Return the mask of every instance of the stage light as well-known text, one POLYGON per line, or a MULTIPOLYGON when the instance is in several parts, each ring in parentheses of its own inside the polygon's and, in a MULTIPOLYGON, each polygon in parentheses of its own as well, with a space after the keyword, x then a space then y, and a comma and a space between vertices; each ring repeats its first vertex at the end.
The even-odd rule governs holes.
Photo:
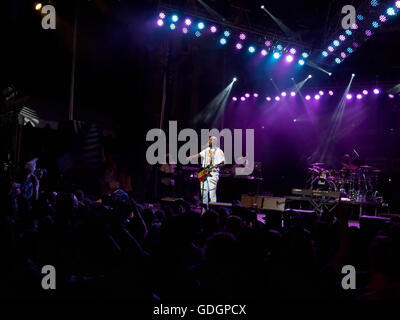
POLYGON ((225 45, 227 42, 228 41, 224 38, 221 38, 219 41, 221 45, 225 45))
POLYGON ((345 52, 341 52, 341 56, 343 59, 346 58, 346 53, 345 52))
POLYGON ((276 96, 275 99, 276 101, 280 101, 280 97, 278 96, 276 96))
POLYGON ((227 29, 225 32, 224 30, 224 35, 225 37, 229 37, 230 35, 230 33, 227 29))
POLYGON ((332 95, 334 94, 332 90, 331 90, 328 92, 330 96, 334 96, 332 95))
POLYGON ((293 90, 290 94, 292 97, 296 95, 296 94, 293 90))
POLYGON ((284 90, 281 94, 281 96, 286 97, 287 95, 287 94, 284 90))
POLYGON ((266 98, 267 101, 271 101, 271 99, 269 96, 267 97, 266 98))
POLYGON ((373 91, 374 94, 376 95, 380 93, 380 90, 377 88, 376 87, 373 91))
POLYGON ((249 98, 250 96, 249 92, 248 94, 247 92, 245 95, 246 98, 249 98))
POLYGON ((341 62, 340 58, 335 58, 335 62, 338 64, 342 63, 341 62))
POLYGON ((254 92, 253 97, 257 98, 259 96, 258 93, 255 93, 254 92))
POLYGON ((245 101, 245 97, 242 96, 241 99, 241 101, 245 101))
POLYGON ((310 95, 306 95, 305 98, 306 100, 310 100, 311 98, 311 96, 310 95))
POLYGON ((255 47, 253 46, 249 46, 248 50, 250 53, 254 53, 255 51, 255 47))
POLYGON ((265 56, 266 56, 268 52, 266 51, 268 50, 262 49, 261 52, 262 55, 265 56))
POLYGON ((349 47, 347 49, 348 53, 353 53, 353 49, 349 47))
POLYGON ((386 22, 387 19, 385 15, 380 15, 379 20, 382 22, 386 22))
POLYGON ((199 22, 197 25, 198 29, 202 30, 203 28, 204 30, 205 24, 203 22, 199 22))
POLYGON ((183 26, 182 31, 185 35, 186 34, 188 33, 188 28, 184 27, 183 26))
POLYGON ((327 74, 330 76, 333 74, 330 72, 327 74))
POLYGON ((237 78, 235 76, 233 79, 233 82, 236 82, 237 80, 237 78))
POLYGON ((346 96, 346 100, 347 98, 348 100, 352 99, 352 94, 348 93, 346 96))
POLYGON ((201 32, 197 30, 195 33, 196 38, 197 37, 200 37, 201 36, 201 32))
POLYGON ((356 42, 353 42, 352 46, 353 44, 353 47, 358 48, 359 46, 360 45, 356 42))
POLYGON ((293 122, 297 122, 297 119, 295 118, 294 117, 293 122))
POLYGON ((339 39, 342 41, 345 41, 346 39, 347 38, 343 35, 339 35, 339 39))
POLYGON ((242 47, 243 47, 241 43, 237 43, 235 47, 237 47, 235 48, 239 50, 242 49, 242 47))
POLYGON ((320 96, 323 96, 324 95, 324 91, 320 90, 319 93, 320 96))
POLYGON ((395 98, 394 97, 394 95, 392 94, 388 94, 388 97, 391 99, 395 98))
POLYGON ((365 33, 368 37, 372 35, 372 34, 371 30, 367 29, 365 32, 365 33))
POLYGON ((354 30, 357 30, 359 28, 357 24, 352 24, 351 28, 354 30))
POLYGON ((173 22, 172 24, 171 22, 170 27, 171 30, 175 30, 176 26, 173 22))
POLYGON ((295 48, 291 48, 289 51, 290 53, 294 55, 295 53, 296 55, 296 51, 297 52, 295 48))
POLYGON ((301 58, 298 62, 299 65, 304 65, 305 63, 306 62, 302 59, 301 58))
POLYGON ((166 16, 164 12, 160 12, 159 14, 159 18, 161 19, 165 19, 166 16))
POLYGON ((303 58, 305 59, 309 57, 309 54, 307 52, 303 52, 302 55, 303 58))
POLYGON ((396 14, 396 12, 394 8, 391 7, 386 10, 388 11, 386 11, 389 16, 392 16, 396 14))
POLYGON ((328 49, 328 51, 333 52, 334 50, 335 49, 331 46, 329 46, 328 49))
POLYGON ((264 9, 265 8, 264 5, 261 5, 261 9, 264 9))
POLYGON ((362 94, 357 94, 356 98, 359 100, 362 99, 362 94))
POLYGON ((173 15, 171 18, 171 19, 173 22, 177 22, 179 19, 180 18, 176 15, 173 15))
POLYGON ((353 72, 351 76, 354 77, 355 77, 355 74, 353 72))
POLYGON ((191 19, 187 18, 185 20, 185 24, 188 26, 190 26, 192 23, 191 19))
POLYGON ((379 5, 379 4, 378 0, 371 0, 370 4, 371 2, 371 6, 375 7, 379 5))
POLYGON ((320 99, 320 95, 316 94, 314 97, 315 100, 319 100, 320 99))
POLYGON ((313 77, 312 76, 311 74, 309 75, 308 76, 309 79, 313 77))
POLYGON ((337 40, 334 40, 333 43, 334 46, 338 47, 340 44, 341 43, 337 40))
POLYGON ((278 52, 274 52, 273 56, 275 59, 279 59, 280 57, 280 53, 278 52))
POLYGON ((240 33, 239 36, 239 37, 241 40, 245 40, 246 39, 246 35, 244 33, 240 33))
POLYGON ((344 32, 348 35, 352 35, 352 31, 348 29, 349 30, 347 30, 344 32))
POLYGON ((325 58, 326 57, 328 56, 328 52, 327 51, 323 51, 322 54, 325 58))
POLYGON ((237 98, 235 97, 232 98, 233 101, 237 101, 237 98))
POLYGON ((217 32, 217 30, 216 26, 211 26, 210 29, 211 32, 213 33, 217 32))
POLYGON ((39 2, 35 2, 34 7, 36 11, 37 11, 41 10, 42 6, 43 5, 39 2))
POLYGON ((286 58, 286 62, 290 62, 289 63, 293 61, 293 56, 291 55, 287 55, 286 58))
POLYGON ((400 9, 400 1, 396 1, 395 4, 396 7, 400 9))
POLYGON ((378 22, 377 21, 373 21, 372 24, 372 25, 374 28, 378 28, 379 26, 378 22))
POLYGON ((368 90, 364 90, 361 92, 365 95, 368 95, 368 90))
POLYGON ((157 25, 161 27, 162 26, 164 25, 164 21, 162 19, 158 19, 157 21, 157 25))
POLYGON ((364 20, 364 16, 362 14, 358 14, 357 17, 357 19, 361 21, 364 20))
POLYGON ((272 41, 266 40, 264 44, 266 44, 264 45, 268 47, 271 46, 271 42, 272 41))
POLYGON ((276 46, 277 50, 282 50, 283 48, 284 47, 280 44, 279 44, 276 46))

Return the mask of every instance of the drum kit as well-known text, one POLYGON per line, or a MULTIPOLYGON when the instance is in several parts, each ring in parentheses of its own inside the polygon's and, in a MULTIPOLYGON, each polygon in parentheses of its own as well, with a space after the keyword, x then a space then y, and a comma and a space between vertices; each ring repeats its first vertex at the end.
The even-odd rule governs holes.
POLYGON ((326 169, 324 163, 318 162, 312 164, 308 170, 311 175, 311 189, 315 190, 340 191, 341 197, 352 201, 363 202, 377 202, 382 200, 378 192, 378 181, 381 170, 375 168, 368 165, 358 166, 351 164, 345 165, 340 169, 326 169))

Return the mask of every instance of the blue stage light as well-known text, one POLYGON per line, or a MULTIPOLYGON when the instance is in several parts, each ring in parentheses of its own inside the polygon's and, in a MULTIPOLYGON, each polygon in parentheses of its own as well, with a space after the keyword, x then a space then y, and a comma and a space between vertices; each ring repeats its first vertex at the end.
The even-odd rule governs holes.
POLYGON ((309 54, 307 52, 303 52, 302 55, 303 59, 304 57, 305 59, 309 57, 309 54))
POLYGON ((283 48, 284 47, 280 44, 279 44, 275 47, 279 50, 282 50, 283 48))
POLYGON ((203 22, 199 22, 197 25, 198 29, 202 30, 203 28, 204 30, 205 24, 203 22))
POLYGON ((219 41, 221 45, 225 45, 227 42, 228 41, 224 38, 221 38, 219 41))
POLYGON ((337 40, 334 40, 333 43, 334 46, 338 47, 340 44, 341 43, 337 40))
POLYGON ((171 19, 173 22, 177 22, 179 19, 180 18, 176 15, 172 15, 171 19))
POLYGON ((338 64, 340 64, 341 61, 340 58, 335 58, 335 62, 338 64))
POLYGON ((391 7, 386 10, 388 11, 386 11, 389 16, 392 16, 396 14, 396 12, 394 8, 391 7))
POLYGON ((249 46, 248 50, 250 53, 254 53, 255 51, 255 47, 253 46, 249 46))
POLYGON ((372 25, 374 28, 378 28, 379 27, 379 23, 377 21, 373 21, 372 24, 372 25))
POLYGON ((325 58, 326 57, 328 56, 328 52, 327 51, 323 51, 322 54, 325 58))
POLYGON ((170 27, 171 30, 175 30, 176 26, 173 22, 172 24, 171 22, 170 27))
POLYGON ((196 31, 195 34, 196 37, 200 37, 201 36, 201 32, 200 31, 196 31))
POLYGON ((229 37, 230 35, 230 33, 227 29, 225 32, 224 30, 224 35, 225 37, 229 37))
POLYGON ((275 59, 279 59, 281 55, 280 54, 279 52, 275 52, 273 55, 273 56, 275 59))
POLYGON ((353 49, 349 47, 348 46, 347 50, 349 53, 353 53, 353 49))
POLYGON ((352 33, 352 31, 351 30, 346 30, 345 32, 347 35, 351 35, 352 33))
POLYGON ((370 4, 371 2, 371 6, 375 7, 379 5, 379 4, 378 0, 371 0, 370 4))
POLYGON ((358 14, 357 17, 357 19, 361 21, 364 20, 364 16, 362 14, 358 14))
POLYGON ((306 62, 302 59, 301 58, 298 62, 299 65, 304 65, 305 63, 306 62))

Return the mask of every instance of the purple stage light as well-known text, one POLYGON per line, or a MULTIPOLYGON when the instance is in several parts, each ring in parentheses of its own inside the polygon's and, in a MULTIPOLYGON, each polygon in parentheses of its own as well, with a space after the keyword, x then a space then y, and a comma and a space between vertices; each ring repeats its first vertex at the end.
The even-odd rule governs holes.
POLYGON ((250 96, 249 92, 248 94, 247 92, 245 95, 246 98, 249 98, 250 96))
POLYGON ((341 56, 343 59, 346 58, 346 53, 345 52, 341 52, 341 56))
POLYGON ((310 95, 306 95, 305 98, 306 100, 310 100, 311 98, 311 96, 310 95))
POLYGON ((232 97, 233 102, 234 101, 237 101, 237 97, 232 97))
POLYGON ((271 99, 269 96, 267 97, 266 98, 267 101, 271 101, 271 99))
POLYGON ((164 12, 160 12, 159 14, 159 18, 162 19, 164 19, 166 16, 164 12))
POLYGON ((241 40, 245 40, 246 39, 246 35, 244 33, 240 33, 239 37, 241 40))
POLYGON ((362 97, 362 94, 357 94, 356 97, 358 100, 362 99, 363 95, 362 97))
POLYGON ((346 97, 348 100, 352 99, 352 94, 348 93, 346 96, 346 97))
POLYGON ((339 39, 342 41, 345 41, 346 37, 343 35, 339 35, 339 39))
POLYGON ((211 32, 213 33, 217 32, 217 27, 215 26, 211 26, 210 29, 211 32))
POLYGON ((158 19, 157 21, 157 25, 161 27, 162 26, 164 25, 164 21, 162 19, 158 19))
POLYGON ((275 98, 276 101, 279 101, 280 99, 279 95, 278 97, 277 95, 275 98))
POLYGON ((296 94, 293 90, 290 94, 292 97, 296 95, 296 94))
POLYGON ((284 91, 281 93, 282 97, 286 97, 287 95, 288 94, 284 91))
POLYGON ((380 90, 377 88, 376 87, 373 91, 374 95, 375 93, 376 95, 380 93, 380 90))
POLYGON ((351 28, 355 30, 359 29, 358 28, 358 25, 356 24, 352 24, 351 28))
POLYGON ((396 7, 400 9, 400 1, 396 1, 395 4, 396 7))
POLYGON ((314 97, 315 100, 319 100, 320 99, 320 95, 316 94, 314 97))
POLYGON ((334 94, 332 90, 331 90, 328 92, 331 97, 333 94, 334 94))
POLYGON ((243 47, 241 43, 237 43, 235 47, 237 47, 235 48, 239 50, 242 49, 242 47, 243 47))
POLYGON ((289 51, 290 53, 294 55, 295 53, 296 55, 296 49, 295 48, 291 48, 289 51))
POLYGON ((392 99, 394 98, 394 95, 392 94, 388 94, 388 97, 392 99))
POLYGON ((184 27, 183 26, 182 31, 185 35, 186 34, 188 33, 188 28, 184 27))
POLYGON ((271 41, 267 40, 265 42, 265 46, 269 47, 270 45, 271 47, 271 41))
POLYGON ((368 37, 372 35, 371 29, 370 31, 369 29, 365 31, 365 33, 368 37))
POLYGON ((320 96, 323 96, 324 95, 324 91, 320 90, 319 93, 320 96))
POLYGON ((380 14, 379 19, 381 22, 386 22, 387 19, 385 15, 381 15, 380 14))
POLYGON ((291 55, 287 55, 286 58, 286 62, 291 63, 293 60, 293 56, 291 55))
POLYGON ((185 20, 185 24, 188 26, 190 26, 192 23, 191 19, 187 18, 185 20))
POLYGON ((240 101, 245 101, 245 97, 242 96, 240 99, 242 100, 240 101))
POLYGON ((328 49, 328 51, 333 52, 334 50, 335 49, 331 46, 329 46, 328 49))
POLYGON ((268 50, 262 49, 261 52, 262 55, 265 56, 266 56, 268 52, 266 51, 268 50))
POLYGON ((359 47, 359 44, 357 42, 353 42, 352 46, 353 44, 353 48, 354 46, 355 48, 359 47))
POLYGON ((258 93, 254 93, 253 96, 256 98, 259 96, 258 93))
POLYGON ((364 90, 361 92, 365 95, 368 95, 368 90, 364 90))

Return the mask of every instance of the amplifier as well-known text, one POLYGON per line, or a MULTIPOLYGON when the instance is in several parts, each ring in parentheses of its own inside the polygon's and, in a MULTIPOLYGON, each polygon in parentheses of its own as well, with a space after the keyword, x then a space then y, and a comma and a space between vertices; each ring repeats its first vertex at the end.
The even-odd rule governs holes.
POLYGON ((280 197, 260 196, 256 196, 242 195, 241 200, 242 205, 247 208, 254 208, 266 210, 280 211, 284 211, 285 209, 286 198, 280 197))

